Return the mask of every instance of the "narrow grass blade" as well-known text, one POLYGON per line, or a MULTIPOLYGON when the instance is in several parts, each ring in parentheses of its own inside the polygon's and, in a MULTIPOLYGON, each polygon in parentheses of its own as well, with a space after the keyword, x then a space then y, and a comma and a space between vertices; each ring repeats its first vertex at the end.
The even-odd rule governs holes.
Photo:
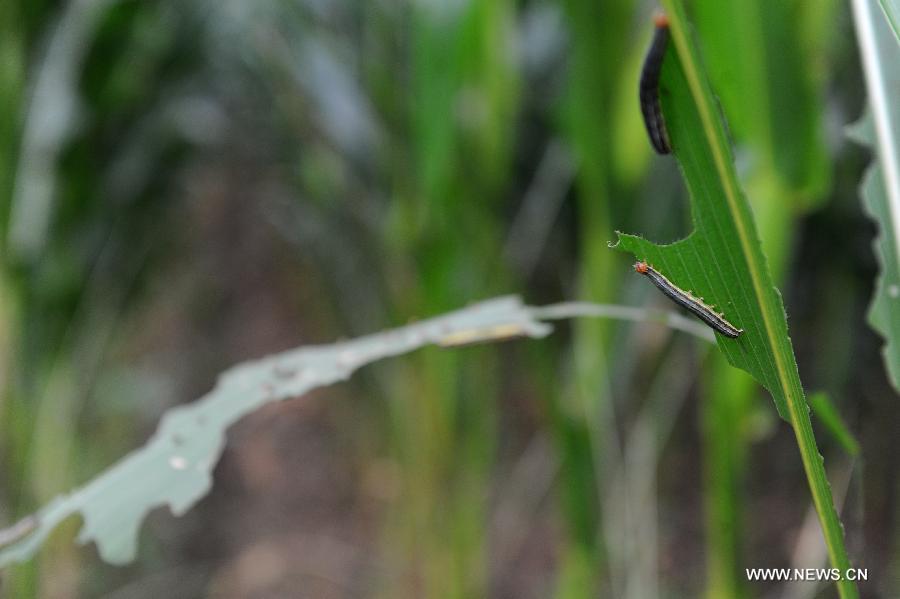
POLYGON ((850 456, 854 457, 858 455, 860 450, 859 443, 847 426, 825 392, 816 392, 809 395, 809 401, 814 414, 821 423, 850 456))
POLYGON ((77 87, 77 75, 81 68, 90 45, 88 41, 106 10, 119 0, 88 0, 68 3, 36 73, 31 100, 28 104, 22 136, 22 143, 10 215, 8 239, 9 250, 13 257, 29 261, 35 258, 42 250, 50 231, 56 194, 55 165, 64 145, 77 125, 80 102, 77 87))

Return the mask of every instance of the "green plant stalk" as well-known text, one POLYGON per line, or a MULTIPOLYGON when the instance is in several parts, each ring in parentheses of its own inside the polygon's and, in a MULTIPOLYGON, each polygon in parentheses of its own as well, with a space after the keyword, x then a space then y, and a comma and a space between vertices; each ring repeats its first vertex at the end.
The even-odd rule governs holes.
MULTIPOLYGON (((790 347, 772 342, 778 336, 777 321, 785 317, 777 312, 778 307, 766 298, 770 295, 765 286, 770 285, 764 256, 758 243, 749 206, 741 196, 728 144, 721 121, 716 112, 709 83, 700 70, 698 54, 688 33, 688 23, 680 0, 663 0, 663 4, 670 16, 672 36, 711 151, 713 160, 724 190, 728 208, 735 225, 740 246, 746 258, 754 296, 759 301, 766 337, 770 341, 780 389, 784 395, 787 413, 795 434, 815 506, 822 527, 832 566, 844 571, 851 567, 844 543, 842 528, 834 506, 822 459, 815 442, 808 409, 790 347)), ((842 580, 837 582, 838 592, 843 599, 859 596, 854 582, 842 580)))
MULTIPOLYGON (((631 17, 632 2, 620 2, 605 7, 592 0, 566 0, 564 6, 571 38, 570 72, 565 101, 563 126, 577 166, 580 254, 578 296, 591 301, 605 302, 612 299, 612 290, 619 288, 615 283, 615 256, 609 252, 606 244, 612 233, 611 220, 615 185, 612 163, 612 112, 614 108, 613 83, 622 79, 621 57, 626 46, 625 32, 631 17)), ((558 406, 554 416, 554 435, 562 457, 563 506, 568 528, 568 545, 563 556, 555 595, 561 599, 596 597, 606 567, 603 527, 599 507, 605 472, 602 466, 611 446, 609 433, 615 426, 611 419, 611 399, 609 389, 610 360, 616 353, 609 351, 611 326, 606 322, 585 321, 575 324, 573 350, 574 369, 571 382, 557 398, 558 406)))
MULTIPOLYGON (((416 5, 412 10, 410 93, 397 109, 408 120, 410 144, 395 167, 400 179, 396 192, 394 238, 387 241, 396 254, 386 263, 387 278, 394 282, 392 307, 400 315, 437 313, 503 286, 508 276, 498 258, 497 240, 502 237, 495 218, 496 201, 511 164, 512 130, 518 104, 518 78, 507 45, 495 41, 509 38, 514 14, 514 3, 478 1, 462 7, 416 5)), ((401 466, 403 494, 396 505, 400 512, 389 517, 389 535, 396 535, 410 559, 410 576, 386 583, 385 596, 407 596, 413 588, 427 596, 457 597, 484 596, 487 590, 484 488, 488 487, 495 446, 497 371, 490 348, 457 352, 430 350, 414 358, 416 366, 397 382, 398 393, 391 399, 392 439, 401 466)))
MULTIPOLYGON (((3 465, 6 492, 3 498, 4 503, 20 513, 33 507, 15 482, 24 480, 27 473, 27 452, 31 439, 31 412, 18 387, 22 380, 16 347, 21 347, 20 323, 24 312, 20 286, 10 271, 6 261, 9 214, 19 147, 22 97, 25 86, 26 25, 21 2, 12 0, 0 3, 0 107, 0 249, 3 272, 0 276, 0 341, 3 345, 0 349, 0 433, 5 458, 3 465)), ((4 590, 14 597, 32 597, 37 595, 40 568, 38 563, 31 562, 12 569, 4 575, 4 590)))
POLYGON ((713 360, 708 393, 703 399, 701 409, 701 426, 703 445, 704 505, 706 525, 707 549, 707 576, 705 593, 708 599, 740 598, 746 596, 746 581, 740 576, 741 542, 743 535, 743 503, 739 485, 746 461, 746 443, 741 430, 748 401, 758 386, 749 375, 728 365, 720 356, 713 360))

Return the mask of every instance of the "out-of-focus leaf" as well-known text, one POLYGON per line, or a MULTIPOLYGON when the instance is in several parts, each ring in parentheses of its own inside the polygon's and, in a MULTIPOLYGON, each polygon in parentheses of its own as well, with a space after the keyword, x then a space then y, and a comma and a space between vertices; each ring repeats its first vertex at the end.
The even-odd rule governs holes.
MULTIPOLYGON (((615 150, 610 157, 613 175, 623 184, 627 186, 637 185, 646 172, 652 153, 651 145, 645 142, 645 130, 640 108, 635 96, 635 91, 638 87, 645 54, 636 48, 626 53, 622 65, 621 83, 612 98, 610 125, 612 129, 611 135, 615 150)), ((645 27, 646 33, 641 39, 640 48, 649 48, 650 42, 651 27, 645 27)))
MULTIPOLYGON (((602 3, 595 0, 567 0, 559 3, 563 8, 569 36, 569 52, 566 62, 566 87, 559 106, 564 138, 574 157, 577 221, 576 234, 579 256, 577 281, 580 296, 596 301, 610 301, 616 289, 615 257, 605 245, 612 232, 612 214, 628 205, 618 203, 613 141, 616 133, 615 90, 623 88, 623 57, 630 55, 629 30, 633 20, 634 2, 623 0, 602 3)), ((574 327, 572 383, 561 391, 555 401, 554 432, 561 457, 562 483, 561 507, 569 538, 561 549, 559 571, 554 595, 566 599, 598 596, 600 575, 609 568, 609 579, 616 579, 617 548, 603 548, 602 540, 616 524, 605 519, 598 508, 601 503, 600 491, 608 482, 601 455, 613 450, 609 433, 612 422, 611 365, 608 360, 612 343, 611 330, 606 322, 583 322, 574 327)), ((630 143, 645 144, 642 133, 631 138, 630 143)))
POLYGON ((900 47, 873 0, 853 0, 854 15, 869 94, 870 118, 864 118, 850 130, 851 136, 861 143, 873 147, 877 159, 864 175, 861 190, 866 211, 879 225, 881 232, 873 245, 881 267, 868 317, 871 325, 886 341, 883 351, 887 371, 895 389, 900 390, 900 104, 896 101, 900 94, 900 47))
POLYGON ((880 5, 884 13, 897 41, 900 42, 900 0, 879 0, 880 5))
MULTIPOLYGON (((875 293, 868 314, 868 322, 886 341, 882 352, 890 379, 895 388, 900 389, 900 306, 897 301, 900 296, 900 272, 897 259, 897 230, 892 227, 886 189, 881 168, 875 163, 866 172, 860 187, 860 191, 867 214, 880 225, 881 231, 873 243, 873 248, 881 266, 881 271, 877 279, 875 293)), ((854 128, 853 136, 858 138, 861 143, 869 143, 874 142, 869 121, 865 117, 863 122, 859 122, 854 128)))
POLYGON ((843 420, 826 393, 822 392, 815 392, 809 394, 809 402, 814 413, 819 420, 850 456, 858 456, 860 447, 858 442, 843 420))
MULTIPOLYGON (((777 187, 792 193, 797 200, 808 202, 823 198, 829 182, 830 171, 823 136, 822 102, 817 90, 819 84, 818 69, 812 67, 827 35, 803 36, 804 20, 810 20, 823 12, 830 13, 831 1, 817 3, 816 14, 804 12, 802 4, 794 0, 766 3, 755 0, 735 0, 723 3, 716 0, 698 0, 690 5, 697 19, 698 36, 703 42, 704 56, 735 140, 749 149, 754 158, 750 178, 777 176, 777 187)), ((778 198, 783 213, 785 198, 778 198)))
POLYGON ((22 144, 11 208, 9 231, 9 251, 15 258, 27 261, 35 259, 43 250, 52 220, 56 192, 55 167, 60 153, 76 127, 81 106, 76 87, 77 78, 90 45, 91 36, 105 12, 119 0, 88 0, 69 3, 60 18, 57 30, 37 70, 32 97, 25 120, 22 144))
MULTIPOLYGON (((877 279, 874 296, 868 312, 868 323, 886 340, 882 352, 888 375, 895 389, 900 390, 900 263, 898 263, 898 231, 893 225, 882 168, 877 161, 869 167, 864 175, 860 188, 863 204, 868 215, 879 224, 880 231, 873 243, 873 249, 881 266, 881 270, 877 279)), ((850 131, 851 136, 861 143, 872 146, 876 140, 870 117, 863 117, 850 131)))
POLYGON ((240 418, 270 402, 299 396, 313 389, 347 379, 358 368, 379 359, 398 355, 469 332, 507 330, 514 328, 522 336, 541 337, 549 333, 551 327, 535 320, 531 312, 515 297, 506 297, 480 303, 456 312, 408 326, 342 343, 298 349, 240 365, 226 372, 212 391, 196 402, 171 409, 163 416, 158 430, 145 446, 129 455, 84 486, 68 495, 58 497, 24 522, 0 533, 6 547, 0 550, 0 566, 27 559, 35 553, 53 529, 70 516, 80 512, 85 521, 78 538, 81 543, 96 542, 100 556, 110 563, 125 564, 135 557, 139 528, 146 514, 156 507, 167 505, 176 516, 184 513, 208 492, 212 485, 212 472, 223 450, 226 430, 240 418))
POLYGON ((4 2, 0 7, 0 55, 3 59, 0 63, 0 240, 4 237, 5 224, 7 219, 6 210, 12 182, 11 174, 16 164, 16 149, 19 126, 18 120, 20 96, 24 83, 24 37, 17 2, 4 2))

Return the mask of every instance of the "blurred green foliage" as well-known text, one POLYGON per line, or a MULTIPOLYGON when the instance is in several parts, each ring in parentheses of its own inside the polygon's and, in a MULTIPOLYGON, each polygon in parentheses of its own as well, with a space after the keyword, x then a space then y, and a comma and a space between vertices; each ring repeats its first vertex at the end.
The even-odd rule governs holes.
MULTIPOLYGON (((629 260, 606 247, 616 230, 639 231, 654 241, 670 242, 690 232, 682 182, 671 160, 651 157, 637 105, 638 68, 652 28, 646 4, 603 0, 307 1, 9 2, 0 3, 0 232, 4 245, 0 297, 0 356, 5 357, 0 424, 2 518, 9 522, 87 478, 139 443, 164 408, 204 393, 227 365, 285 347, 374 331, 501 293, 519 292, 533 305, 566 297, 642 306, 663 300, 629 272, 629 260)), ((772 589, 738 580, 743 567, 792 565, 791 542, 810 503, 790 436, 755 387, 684 337, 657 327, 584 321, 545 341, 422 353, 367 371, 349 387, 295 403, 235 430, 213 496, 182 521, 154 520, 136 565, 122 570, 99 564, 92 549, 74 548, 67 530, 32 564, 10 570, 3 587, 13 596, 156 596, 176 579, 187 596, 207 594, 420 597, 632 597, 761 594, 772 589)), ((775 277, 780 278, 804 383, 827 391, 862 445, 864 498, 850 494, 846 526, 876 596, 896 592, 888 569, 899 544, 894 466, 900 413, 878 362, 878 339, 864 327, 863 313, 875 273, 869 229, 854 197, 864 159, 833 132, 856 117, 863 98, 846 13, 837 3, 696 2, 689 5, 775 277)), ((822 439, 827 464, 846 459, 835 441, 822 439)))

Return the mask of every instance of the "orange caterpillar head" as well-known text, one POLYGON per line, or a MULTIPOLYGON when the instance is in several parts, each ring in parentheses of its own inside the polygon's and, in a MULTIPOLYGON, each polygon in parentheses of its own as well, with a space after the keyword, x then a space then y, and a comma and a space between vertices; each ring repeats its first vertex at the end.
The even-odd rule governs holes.
POLYGON ((649 266, 646 262, 642 261, 634 264, 634 270, 641 274, 645 274, 648 272, 649 266))
POLYGON ((659 10, 654 13, 653 18, 654 24, 657 29, 666 28, 669 26, 669 19, 665 12, 659 10))

